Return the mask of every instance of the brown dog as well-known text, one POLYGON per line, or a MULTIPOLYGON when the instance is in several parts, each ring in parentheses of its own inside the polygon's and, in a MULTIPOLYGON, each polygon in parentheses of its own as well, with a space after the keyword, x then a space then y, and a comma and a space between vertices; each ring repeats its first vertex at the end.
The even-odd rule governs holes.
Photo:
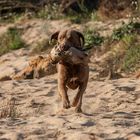
MULTIPOLYGON (((62 99, 63 104, 63 108, 70 108, 70 102, 67 94, 68 88, 72 89, 74 90, 78 88, 78 92, 73 101, 72 106, 75 107, 76 107, 76 112, 80 112, 82 111, 81 109, 83 93, 84 93, 87 86, 88 79, 89 75, 89 71, 88 62, 86 61, 82 61, 82 63, 78 63, 74 62, 70 63, 71 62, 67 61, 67 58, 63 59, 57 59, 55 62, 56 63, 58 62, 57 66, 58 76, 58 91, 62 99)), ((83 35, 79 32, 74 30, 65 30, 61 31, 58 31, 54 33, 51 37, 51 41, 52 39, 56 39, 57 40, 57 44, 56 49, 59 53, 56 54, 60 57, 59 58, 64 54, 61 52, 65 52, 67 51, 72 47, 76 48, 79 52, 77 53, 84 53, 81 51, 79 51, 83 48, 84 44, 84 39, 83 35)), ((76 59, 75 60, 76 62, 76 59)))

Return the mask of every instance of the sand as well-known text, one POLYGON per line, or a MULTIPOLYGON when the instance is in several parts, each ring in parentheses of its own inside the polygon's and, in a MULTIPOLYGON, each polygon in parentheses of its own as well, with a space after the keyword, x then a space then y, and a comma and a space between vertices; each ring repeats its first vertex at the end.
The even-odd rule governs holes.
MULTIPOLYGON (((57 74, 39 79, 26 80, 14 81, 15 80, 9 81, 0 82, 0 102, 14 97, 16 102, 14 114, 11 119, 11 117, 4 117, 0 119, 0 140, 20 140, 24 139, 29 140, 46 140, 50 139, 55 140, 78 140, 76 139, 85 140, 139 140, 140 138, 140 80, 132 79, 128 79, 124 78, 116 80, 98 81, 94 81, 92 77, 93 73, 91 70, 88 86, 83 98, 83 113, 78 114, 74 112, 74 107, 67 110, 62 110, 62 105, 60 100, 57 94, 57 74)), ((69 90, 69 95, 71 101, 74 96, 76 91, 69 90)))

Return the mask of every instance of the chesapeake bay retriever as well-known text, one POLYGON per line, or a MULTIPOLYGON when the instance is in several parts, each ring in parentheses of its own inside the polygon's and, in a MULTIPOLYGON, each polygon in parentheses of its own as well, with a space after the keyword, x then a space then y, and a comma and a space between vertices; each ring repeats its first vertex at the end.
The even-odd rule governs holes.
POLYGON ((57 44, 55 47, 55 57, 60 59, 53 59, 54 63, 57 63, 58 79, 58 91, 63 103, 63 108, 65 108, 67 109, 71 107, 67 92, 69 88, 74 90, 78 88, 78 92, 76 96, 74 98, 72 105, 72 107, 76 107, 75 110, 77 112, 81 112, 82 101, 83 93, 85 92, 87 85, 89 74, 89 70, 88 61, 85 61, 87 58, 86 54, 81 51, 84 45, 84 36, 79 32, 75 30, 61 30, 63 31, 58 31, 54 33, 51 37, 51 41, 52 39, 56 39, 57 40, 57 44), (68 52, 70 50, 71 53, 70 57, 63 57, 64 53, 64 52, 68 52), (71 59, 77 57, 72 55, 76 54, 78 59, 71 59))

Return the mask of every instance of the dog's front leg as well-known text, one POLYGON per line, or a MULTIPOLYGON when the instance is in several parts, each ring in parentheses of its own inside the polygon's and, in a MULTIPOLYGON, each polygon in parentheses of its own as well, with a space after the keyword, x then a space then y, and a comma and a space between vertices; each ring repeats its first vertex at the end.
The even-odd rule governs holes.
POLYGON ((82 112, 81 105, 82 107, 82 101, 83 93, 84 93, 87 86, 88 85, 81 83, 83 84, 80 84, 77 95, 75 97, 72 104, 73 107, 77 107, 75 108, 75 112, 78 112, 76 113, 81 112, 82 112))
POLYGON ((61 64, 58 64, 58 68, 57 66, 58 72, 58 91, 61 97, 63 104, 63 108, 67 108, 65 109, 70 108, 70 102, 67 94, 67 90, 68 90, 66 86, 67 80, 67 70, 65 66, 61 64))
POLYGON ((68 97, 67 92, 68 89, 67 89, 65 81, 61 81, 61 79, 58 79, 58 91, 61 97, 63 104, 63 108, 67 109, 70 108, 70 102, 68 97))

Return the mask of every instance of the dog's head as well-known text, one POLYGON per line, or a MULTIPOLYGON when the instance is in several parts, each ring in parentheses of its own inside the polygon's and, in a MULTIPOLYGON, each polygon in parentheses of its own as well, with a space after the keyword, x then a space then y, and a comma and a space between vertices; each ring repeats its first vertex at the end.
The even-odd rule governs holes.
POLYGON ((62 51, 66 51, 71 47, 79 48, 79 49, 83 48, 84 44, 84 36, 79 31, 73 30, 61 30, 63 31, 58 31, 51 35, 51 42, 53 39, 57 40, 57 47, 62 51))

